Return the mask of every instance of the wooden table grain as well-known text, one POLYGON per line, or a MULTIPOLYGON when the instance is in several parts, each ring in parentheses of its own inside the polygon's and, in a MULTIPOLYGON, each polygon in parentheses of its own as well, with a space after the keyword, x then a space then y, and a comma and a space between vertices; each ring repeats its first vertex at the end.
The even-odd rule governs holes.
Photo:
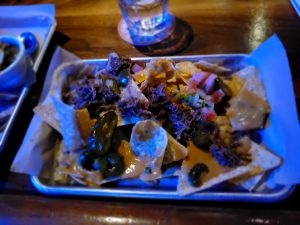
MULTIPOLYGON (((0 224, 126 224, 221 224, 300 224, 300 191, 298 187, 293 195, 281 203, 257 205, 245 203, 178 202, 99 198, 78 198, 46 197, 38 194, 32 186, 28 176, 11 174, 2 178, 0 182, 0 224)), ((191 55, 225 53, 248 53, 274 33, 278 34, 286 49, 292 71, 294 88, 297 100, 300 100, 300 20, 288 0, 253 0, 249 1, 235 0, 170 0, 169 8, 172 13, 189 24, 193 30, 194 36, 190 45, 178 55, 191 55)), ((121 18, 120 11, 116 0, 87 0, 83 1, 61 0, 52 1, 44 0, 5 0, 0 2, 0 5, 9 5, 54 3, 56 8, 57 31, 71 38, 63 47, 82 58, 105 58, 109 52, 116 51, 126 56, 143 56, 143 53, 123 41, 117 34, 117 25, 121 18)), ((9 151, 15 152, 19 144, 14 143, 9 151)))

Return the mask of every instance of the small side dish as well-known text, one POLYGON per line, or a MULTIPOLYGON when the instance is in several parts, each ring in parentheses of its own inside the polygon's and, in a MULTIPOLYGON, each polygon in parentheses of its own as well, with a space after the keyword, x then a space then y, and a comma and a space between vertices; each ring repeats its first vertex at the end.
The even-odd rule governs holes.
POLYGON ((34 109, 42 119, 62 135, 59 151, 56 152, 55 173, 55 181, 66 184, 78 183, 89 186, 100 186, 105 183, 123 179, 137 178, 145 182, 151 182, 171 176, 178 176, 177 190, 179 195, 188 195, 227 181, 251 191, 248 181, 264 172, 280 165, 280 158, 260 144, 252 140, 250 134, 256 129, 263 129, 270 108, 265 95, 264 87, 258 77, 259 71, 254 67, 250 66, 238 71, 204 61, 174 61, 162 58, 154 58, 148 62, 134 62, 115 53, 110 53, 106 67, 96 72, 83 62, 68 63, 57 69, 54 75, 50 93, 44 102, 34 109))
POLYGON ((27 77, 27 67, 25 53, 25 48, 22 42, 13 36, 0 36, 0 92, 11 93, 9 92, 17 93, 26 81, 27 77))
POLYGON ((16 47, 16 45, 3 42, 0 41, 0 71, 2 71, 4 70, 15 61, 17 55, 19 50, 17 45, 16 47))

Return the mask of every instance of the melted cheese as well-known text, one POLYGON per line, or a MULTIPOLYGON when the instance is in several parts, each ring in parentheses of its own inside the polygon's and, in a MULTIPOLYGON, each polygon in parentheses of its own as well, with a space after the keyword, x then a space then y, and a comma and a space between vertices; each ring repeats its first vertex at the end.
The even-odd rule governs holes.
POLYGON ((155 122, 151 120, 146 120, 136 123, 132 130, 132 134, 130 140, 130 145, 137 159, 146 167, 143 168, 149 168, 148 173, 145 171, 140 175, 140 179, 143 180, 148 181, 152 180, 157 179, 161 176, 161 167, 163 159, 168 142, 167 133, 160 125, 155 122))
POLYGON ((76 110, 76 115, 75 113, 78 128, 81 136, 83 140, 87 140, 87 139, 89 136, 90 135, 92 126, 96 123, 96 119, 90 119, 90 116, 88 111, 87 108, 82 108, 84 109, 76 110))
POLYGON ((169 134, 167 134, 168 136, 168 144, 165 153, 163 161, 163 164, 167 164, 178 161, 183 159, 187 156, 188 152, 187 148, 186 148, 178 142, 169 134))
POLYGON ((226 172, 227 168, 222 168, 209 152, 205 152, 202 150, 198 148, 191 142, 190 141, 188 148, 188 154, 187 158, 183 161, 182 165, 182 169, 185 174, 188 174, 191 169, 198 163, 204 163, 209 168, 209 172, 203 177, 202 178, 202 182, 206 182, 206 181, 218 176, 222 173, 226 172))
POLYGON ((142 173, 143 173, 145 169, 145 165, 138 159, 135 156, 132 152, 129 142, 122 140, 122 141, 118 149, 118 153, 123 157, 125 166, 125 170, 122 176, 122 178, 128 178, 137 177, 142 173))

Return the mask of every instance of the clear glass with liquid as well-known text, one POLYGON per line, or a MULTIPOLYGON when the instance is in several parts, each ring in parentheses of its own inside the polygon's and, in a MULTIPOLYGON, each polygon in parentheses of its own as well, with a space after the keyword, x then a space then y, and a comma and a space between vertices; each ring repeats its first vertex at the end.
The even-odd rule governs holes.
POLYGON ((132 40, 135 45, 147 45, 159 42, 159 41, 163 40, 169 36, 173 28, 174 18, 168 13, 168 0, 119 0, 119 3, 122 13, 124 19, 127 24, 130 35, 132 40))

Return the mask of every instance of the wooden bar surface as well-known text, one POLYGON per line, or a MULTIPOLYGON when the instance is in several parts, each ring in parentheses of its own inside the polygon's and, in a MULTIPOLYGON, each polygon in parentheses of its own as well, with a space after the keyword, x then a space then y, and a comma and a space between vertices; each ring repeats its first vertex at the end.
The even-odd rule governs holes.
MULTIPOLYGON (((161 224, 203 224, 207 225, 214 224, 300 224, 300 192, 299 188, 285 201, 274 204, 222 203, 210 202, 193 203, 189 202, 117 199, 112 199, 69 197, 48 197, 38 194, 30 182, 28 176, 11 174, 0 180, 0 224, 79 224, 161 224)), ((293 77, 294 89, 298 103, 300 99, 300 20, 289 1, 283 0, 169 0, 170 11, 177 17, 185 21, 192 27, 194 34, 193 40, 187 49, 179 53, 179 55, 189 55, 231 53, 248 53, 273 34, 276 33, 282 41, 287 52, 293 77)), ((0 5, 12 5, 54 3, 56 8, 57 31, 71 38, 63 47, 82 58, 105 58, 109 52, 114 51, 129 57, 144 56, 142 52, 121 40, 117 33, 117 25, 121 18, 120 11, 116 0, 58 0, 54 1, 22 0, 5 0, 0 2, 0 5)))

